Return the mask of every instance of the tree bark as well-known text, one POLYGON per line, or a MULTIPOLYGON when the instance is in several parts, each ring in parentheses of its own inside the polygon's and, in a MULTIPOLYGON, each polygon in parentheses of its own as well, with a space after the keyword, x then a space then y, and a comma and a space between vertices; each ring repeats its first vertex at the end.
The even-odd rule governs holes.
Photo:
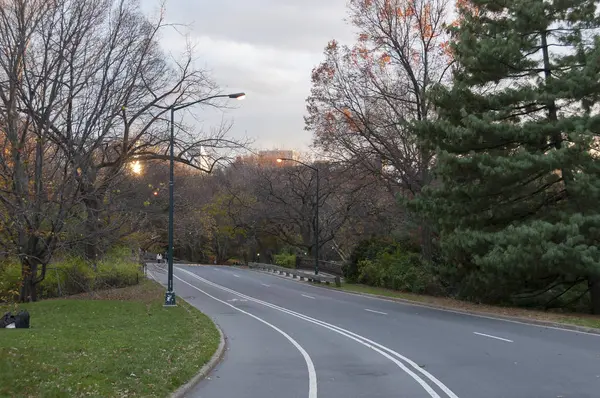
POLYGON ((433 260, 433 242, 432 244, 433 236, 432 229, 427 219, 423 219, 423 224, 421 230, 421 254, 425 261, 430 262, 433 260))
POLYGON ((591 305, 592 313, 596 315, 600 315, 600 276, 597 275, 590 278, 588 284, 589 284, 591 299, 591 305))
POLYGON ((22 278, 21 276, 22 283, 20 291, 19 302, 32 302, 37 301, 37 285, 35 280, 37 273, 37 264, 30 264, 27 260, 23 260, 22 263, 22 278))
MULTIPOLYGON (((431 262, 433 259, 433 233, 430 221, 424 217, 422 217, 421 240, 421 250, 422 256, 427 262, 431 262)), ((429 160, 431 156, 429 152, 425 148, 421 148, 421 178, 419 190, 419 194, 424 187, 430 185, 431 180, 429 160)))
POLYGON ((101 229, 99 224, 100 206, 100 202, 96 197, 84 199, 84 203, 86 207, 87 217, 85 224, 86 237, 85 246, 85 255, 87 260, 91 262, 95 266, 98 255, 99 254, 98 245, 100 238, 99 234, 101 229))

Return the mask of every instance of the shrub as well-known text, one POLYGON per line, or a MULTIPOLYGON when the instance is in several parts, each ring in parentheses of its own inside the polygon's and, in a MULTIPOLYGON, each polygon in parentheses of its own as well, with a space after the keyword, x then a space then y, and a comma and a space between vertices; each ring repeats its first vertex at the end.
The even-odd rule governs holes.
POLYGON ((287 253, 283 253, 281 254, 277 254, 273 255, 273 257, 275 264, 283 267, 290 268, 295 268, 296 266, 296 255, 294 254, 287 253))
POLYGON ((129 286, 138 283, 140 267, 138 263, 132 260, 130 250, 127 248, 115 250, 107 255, 103 260, 98 263, 97 270, 94 281, 94 289, 111 288, 117 288, 129 286))
POLYGON ((13 302, 18 298, 20 285, 21 273, 21 267, 19 262, 13 259, 10 259, 0 262, 0 302, 13 302))
MULTIPOLYGON (((37 287, 37 292, 40 299, 71 295, 100 289, 126 287, 138 283, 140 268, 139 264, 133 259, 129 248, 118 247, 109 252, 97 265, 97 270, 93 269, 90 264, 80 257, 74 256, 65 256, 52 262, 48 265, 45 278, 37 287)), ((21 266, 19 262, 13 260, 0 263, 0 301, 13 301, 18 294, 21 276, 21 266)))
POLYGON ((427 265, 421 261, 419 254, 412 252, 408 252, 398 249, 394 253, 382 252, 373 260, 368 259, 360 260, 358 264, 358 282, 374 286, 416 293, 432 292, 436 290, 436 284, 435 279, 431 271, 427 265))
POLYGON ((44 280, 38 285, 38 297, 43 298, 49 298, 76 294, 91 290, 93 287, 94 271, 81 257, 69 256, 63 258, 48 265, 46 276, 44 280))
POLYGON ((359 263, 364 260, 376 261, 383 253, 394 253, 400 250, 406 252, 415 252, 419 250, 407 240, 398 241, 388 237, 376 237, 362 241, 355 247, 350 257, 348 264, 343 267, 344 276, 348 282, 357 282, 359 278, 359 263))

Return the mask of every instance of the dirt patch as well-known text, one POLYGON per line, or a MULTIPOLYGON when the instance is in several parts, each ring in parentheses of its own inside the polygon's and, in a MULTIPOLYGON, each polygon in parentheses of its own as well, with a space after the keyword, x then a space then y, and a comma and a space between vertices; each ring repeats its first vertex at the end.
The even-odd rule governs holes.
POLYGON ((487 305, 468 303, 463 301, 444 298, 427 298, 426 302, 456 309, 470 311, 523 318, 557 322, 579 323, 584 324, 591 323, 600 326, 600 316, 596 316, 589 314, 580 314, 553 312, 551 311, 546 312, 520 308, 508 307, 500 307, 487 305))
POLYGON ((87 300, 107 300, 130 301, 138 301, 148 303, 158 299, 164 296, 164 290, 154 282, 146 280, 142 280, 138 285, 131 286, 123 288, 99 290, 65 297, 62 299, 87 300))

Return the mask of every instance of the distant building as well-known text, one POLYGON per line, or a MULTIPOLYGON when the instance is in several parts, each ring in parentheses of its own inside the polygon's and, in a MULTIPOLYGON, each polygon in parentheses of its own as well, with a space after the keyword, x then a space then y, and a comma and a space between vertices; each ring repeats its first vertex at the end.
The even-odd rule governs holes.
POLYGON ((260 150, 257 155, 239 156, 235 159, 237 163, 262 166, 278 166, 282 164, 277 161, 279 159, 290 159, 299 160, 299 153, 295 151, 291 150, 260 150))

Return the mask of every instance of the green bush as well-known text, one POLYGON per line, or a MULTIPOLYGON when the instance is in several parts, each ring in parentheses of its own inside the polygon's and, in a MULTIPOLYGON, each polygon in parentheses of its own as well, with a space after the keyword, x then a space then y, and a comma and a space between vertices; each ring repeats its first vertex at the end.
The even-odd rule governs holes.
POLYGON ((38 285, 38 297, 42 299, 76 294, 91 290, 93 287, 93 282, 95 274, 91 266, 82 259, 78 257, 69 256, 56 261, 49 264, 47 269, 46 276, 42 282, 38 285))
POLYGON ((343 267, 344 276, 349 283, 357 282, 360 274, 359 263, 365 260, 375 261, 379 259, 379 257, 385 253, 391 254, 400 250, 406 252, 417 252, 419 249, 407 240, 398 241, 388 237, 375 237, 360 242, 354 249, 350 257, 348 264, 343 267))
POLYGON ((281 254, 277 254, 273 255, 273 257, 275 264, 283 267, 290 268, 295 268, 296 266, 296 255, 294 254, 287 253, 283 253, 281 254))
POLYGON ((0 302, 12 302, 18 298, 20 285, 21 273, 20 262, 10 259, 0 262, 0 302))
POLYGON ((140 267, 138 263, 132 260, 131 252, 129 248, 116 248, 107 255, 98 264, 94 282, 94 288, 100 289, 105 288, 116 288, 129 286, 138 283, 140 267))
POLYGON ((435 291, 435 278, 427 265, 421 261, 419 254, 412 252, 408 252, 398 249, 394 253, 382 252, 372 260, 368 259, 360 260, 358 264, 358 273, 357 282, 374 286, 415 293, 423 293, 435 291))
MULTIPOLYGON (((126 287, 138 283, 139 279, 140 266, 132 257, 130 248, 118 247, 107 253, 97 266, 95 271, 90 264, 80 257, 74 256, 65 256, 52 262, 48 266, 44 280, 38 284, 37 292, 40 299, 72 295, 99 289, 126 287)), ((10 301, 15 299, 19 289, 21 276, 21 264, 17 261, 6 261, 0 264, 0 301, 10 301)))

